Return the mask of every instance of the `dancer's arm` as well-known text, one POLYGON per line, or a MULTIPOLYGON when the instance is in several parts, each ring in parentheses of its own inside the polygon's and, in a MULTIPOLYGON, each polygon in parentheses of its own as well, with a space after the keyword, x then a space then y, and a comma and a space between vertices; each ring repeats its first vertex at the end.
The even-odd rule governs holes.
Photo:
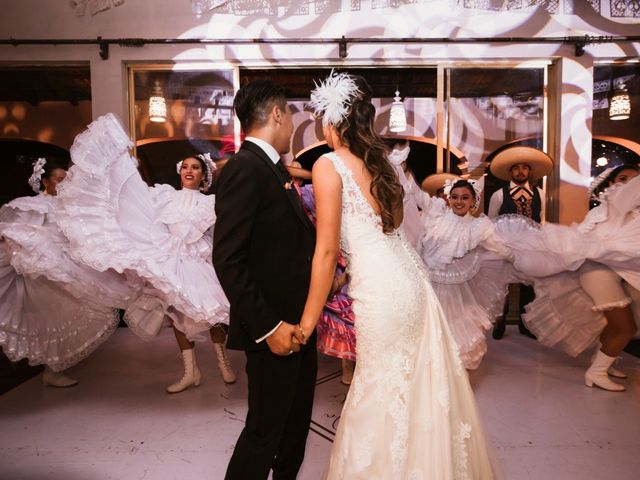
POLYGON ((313 166, 313 181, 315 197, 317 221, 317 228, 316 245, 312 265, 310 288, 300 324, 304 334, 308 337, 315 327, 326 301, 333 281, 339 250, 339 245, 341 218, 342 192, 342 182, 329 159, 322 157, 313 166))

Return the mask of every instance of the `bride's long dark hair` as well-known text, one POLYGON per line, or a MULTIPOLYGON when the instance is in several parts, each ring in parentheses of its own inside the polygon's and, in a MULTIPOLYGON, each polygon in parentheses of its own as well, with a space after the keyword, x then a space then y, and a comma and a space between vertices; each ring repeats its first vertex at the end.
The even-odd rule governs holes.
POLYGON ((375 130, 374 123, 376 110, 371 101, 371 89, 364 78, 356 75, 351 75, 359 89, 359 93, 352 99, 350 109, 346 117, 336 128, 338 136, 343 144, 347 146, 352 153, 362 159, 372 179, 370 189, 371 194, 377 201, 381 209, 381 219, 384 233, 392 233, 395 228, 393 213, 401 206, 404 193, 394 169, 387 158, 389 148, 375 130))

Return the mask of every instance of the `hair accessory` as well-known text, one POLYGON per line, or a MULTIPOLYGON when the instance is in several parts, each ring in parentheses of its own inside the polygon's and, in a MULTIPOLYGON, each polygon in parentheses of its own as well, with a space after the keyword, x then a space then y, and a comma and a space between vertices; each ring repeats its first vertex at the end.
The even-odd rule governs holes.
MULTIPOLYGON (((483 186, 480 181, 471 179, 466 180, 462 179, 471 185, 475 193, 475 201, 472 207, 472 210, 476 210, 478 207, 480 202, 483 189, 483 186)), ((446 179, 443 186, 445 197, 449 198, 453 185, 461 179, 446 179)))
POLYGON ((323 81, 319 83, 314 82, 315 88, 311 93, 311 100, 307 105, 313 109, 316 117, 323 116, 322 122, 324 126, 331 125, 336 126, 340 124, 347 116, 352 102, 354 98, 360 91, 353 77, 346 73, 337 73, 332 70, 331 74, 323 81))
MULTIPOLYGON (((203 161, 205 165, 205 169, 203 181, 203 185, 202 190, 207 191, 211 187, 213 180, 213 173, 217 168, 209 153, 204 153, 202 154, 195 155, 195 157, 203 161)), ((180 174, 183 162, 181 159, 176 165, 176 170, 178 174, 180 174)))
POLYGON ((602 172, 595 178, 594 178, 589 187, 588 192, 590 198, 597 200, 601 192, 597 192, 603 184, 608 178, 617 166, 613 166, 615 167, 610 167, 606 169, 602 172))
POLYGON ((45 158, 38 158, 33 164, 33 172, 28 181, 29 186, 30 185, 34 192, 39 193, 41 188, 41 178, 45 171, 43 166, 47 163, 45 158))

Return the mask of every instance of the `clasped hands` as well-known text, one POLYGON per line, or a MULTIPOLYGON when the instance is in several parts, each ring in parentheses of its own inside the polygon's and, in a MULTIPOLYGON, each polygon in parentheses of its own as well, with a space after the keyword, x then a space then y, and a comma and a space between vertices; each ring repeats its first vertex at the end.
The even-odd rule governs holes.
POLYGON ((299 324, 292 325, 283 321, 279 326, 266 340, 268 346, 272 353, 282 356, 286 356, 294 353, 300 351, 301 346, 307 342, 310 332, 306 332, 299 324))

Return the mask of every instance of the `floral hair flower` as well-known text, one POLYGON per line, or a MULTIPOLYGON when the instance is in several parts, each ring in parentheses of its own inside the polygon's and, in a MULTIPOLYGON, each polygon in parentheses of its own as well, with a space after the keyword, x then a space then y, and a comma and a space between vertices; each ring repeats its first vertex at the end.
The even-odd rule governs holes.
MULTIPOLYGON (((471 179, 464 180, 471 185, 475 193, 474 197, 475 201, 472 207, 472 210, 476 210, 478 208, 481 198, 483 187, 480 181, 471 179)), ((443 190, 446 197, 449 198, 453 185, 461 179, 456 179, 454 180, 450 179, 446 179, 443 186, 443 190)))
MULTIPOLYGON (((202 191, 207 191, 211 187, 213 180, 213 173, 217 168, 209 153, 204 153, 202 154, 195 155, 195 157, 201 160, 205 164, 205 168, 202 191)), ((184 160, 180 160, 176 165, 176 170, 179 175, 182 167, 183 161, 184 160)))
POLYGON ((45 173, 44 167, 46 163, 46 158, 38 158, 33 164, 33 172, 28 181, 29 186, 30 185, 34 192, 38 193, 40 192, 42 175, 45 173))

